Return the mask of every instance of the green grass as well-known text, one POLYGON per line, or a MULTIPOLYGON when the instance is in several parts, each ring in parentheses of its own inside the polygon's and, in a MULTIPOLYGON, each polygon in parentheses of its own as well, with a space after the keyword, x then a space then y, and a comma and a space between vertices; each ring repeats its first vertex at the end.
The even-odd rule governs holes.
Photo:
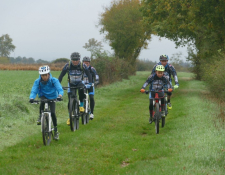
MULTIPOLYGON (((223 139, 225 131, 215 126, 217 110, 217 105, 206 99, 205 94, 207 90, 203 82, 197 81, 190 78, 194 75, 187 73, 178 73, 180 87, 173 93, 172 100, 173 108, 166 119, 166 124, 164 128, 160 128, 160 132, 157 136, 155 133, 154 124, 150 125, 148 122, 149 115, 148 108, 149 103, 148 96, 139 92, 140 89, 150 73, 148 72, 138 72, 136 76, 132 76, 129 80, 125 80, 103 87, 96 89, 96 96, 95 119, 87 125, 80 125, 79 131, 71 132, 66 124, 67 116, 67 95, 64 96, 64 101, 57 104, 58 127, 60 134, 60 138, 59 142, 53 141, 50 146, 43 146, 41 135, 41 128, 35 124, 39 107, 28 103, 29 93, 35 78, 37 77, 37 72, 27 71, 0 71, 0 76, 3 77, 0 89, 4 89, 4 93, 0 94, 0 109, 1 113, 0 120, 0 174, 104 174, 160 174, 164 175, 172 174, 176 175, 185 174, 224 174, 225 143, 223 139), (8 81, 12 76, 14 81, 8 81)), ((53 76, 58 77, 60 72, 53 72, 53 76)), ((66 76, 62 84, 66 85, 66 76)))

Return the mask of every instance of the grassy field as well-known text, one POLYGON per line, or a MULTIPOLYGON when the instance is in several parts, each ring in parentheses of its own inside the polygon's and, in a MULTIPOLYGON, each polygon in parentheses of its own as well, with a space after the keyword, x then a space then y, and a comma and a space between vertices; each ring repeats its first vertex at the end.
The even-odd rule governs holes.
MULTIPOLYGON (((208 174, 212 175, 225 174, 225 144, 224 137, 225 131, 218 126, 219 121, 217 120, 218 106, 207 96, 208 92, 203 83, 192 79, 192 74, 188 73, 178 73, 180 86, 178 90, 174 92, 172 100, 173 108, 166 119, 166 124, 164 128, 160 128, 160 132, 157 136, 155 133, 154 124, 150 125, 148 122, 149 115, 148 108, 149 103, 148 96, 139 92, 140 88, 149 75, 149 72, 138 72, 136 76, 132 76, 129 80, 125 80, 103 87, 96 89, 96 96, 95 119, 87 125, 80 125, 79 131, 71 132, 66 123, 68 117, 67 106, 67 97, 65 93, 64 102, 58 103, 56 111, 58 119, 58 126, 60 134, 60 140, 52 142, 50 146, 43 146, 41 135, 41 128, 35 122, 37 118, 39 106, 28 104, 29 94, 34 81, 38 76, 37 71, 0 71, 1 80, 0 89, 1 89, 0 100, 0 174, 59 174, 89 174, 104 175, 143 174, 172 175, 208 174)), ((53 72, 53 76, 58 77, 60 72, 53 72)), ((64 77, 63 85, 66 85, 66 77, 64 77)))

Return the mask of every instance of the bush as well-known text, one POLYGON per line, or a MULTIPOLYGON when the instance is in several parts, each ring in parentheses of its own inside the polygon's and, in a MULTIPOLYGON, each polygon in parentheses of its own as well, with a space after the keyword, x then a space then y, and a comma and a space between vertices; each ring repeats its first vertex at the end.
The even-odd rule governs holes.
POLYGON ((64 58, 59 58, 51 62, 56 64, 59 63, 64 63, 64 64, 70 61, 70 59, 64 58))
POLYGON ((225 58, 225 54, 223 54, 219 56, 214 56, 213 59, 214 61, 209 63, 209 62, 204 64, 204 67, 203 67, 201 72, 204 72, 203 76, 203 80, 205 80, 211 92, 212 93, 222 100, 225 101, 225 71, 224 73, 225 67, 225 63, 224 65, 225 58))
POLYGON ((127 79, 129 75, 133 74, 135 72, 134 68, 131 67, 128 62, 125 61, 125 60, 112 57, 99 57, 99 58, 92 60, 91 64, 97 71, 99 75, 100 79, 100 84, 103 85, 109 84, 117 81, 121 81, 123 79, 127 79))
POLYGON ((9 58, 5 57, 0 57, 0 64, 9 64, 10 62, 9 58))
POLYGON ((147 60, 141 60, 137 59, 136 62, 136 70, 139 71, 152 71, 153 68, 155 64, 156 64, 158 63, 147 60))

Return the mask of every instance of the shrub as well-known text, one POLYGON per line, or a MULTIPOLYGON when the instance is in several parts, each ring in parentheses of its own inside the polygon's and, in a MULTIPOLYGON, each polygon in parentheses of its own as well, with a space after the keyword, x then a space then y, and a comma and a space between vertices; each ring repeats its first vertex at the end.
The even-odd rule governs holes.
POLYGON ((10 62, 9 58, 5 57, 0 57, 0 64, 9 64, 10 62))
POLYGON ((225 54, 223 54, 221 55, 212 57, 214 58, 212 59, 216 61, 205 63, 204 66, 201 72, 204 72, 203 76, 203 80, 205 80, 211 92, 212 93, 222 100, 225 101, 225 71, 224 73, 225 67, 225 63, 224 65, 225 58, 225 54))
POLYGON ((99 58, 92 60, 91 64, 97 71, 99 75, 100 79, 100 84, 102 85, 109 84, 113 82, 122 80, 123 79, 127 79, 129 75, 131 75, 134 71, 135 73, 134 68, 131 67, 129 63, 122 59, 120 59, 112 57, 99 57, 99 58))

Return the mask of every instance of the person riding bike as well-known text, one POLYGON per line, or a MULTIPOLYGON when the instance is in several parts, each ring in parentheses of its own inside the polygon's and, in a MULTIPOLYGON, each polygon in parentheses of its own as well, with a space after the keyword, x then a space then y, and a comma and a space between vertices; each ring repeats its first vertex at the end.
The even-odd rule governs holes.
MULTIPOLYGON (((150 84, 149 90, 161 91, 158 93, 161 100, 161 116, 165 117, 164 104, 165 104, 164 99, 164 87, 170 89, 168 88, 172 88, 172 86, 168 78, 164 75, 165 67, 162 65, 157 65, 155 69, 156 70, 154 74, 151 74, 143 85, 140 91, 140 92, 144 93, 145 92, 145 88, 150 84)), ((153 113, 153 98, 155 97, 155 93, 153 92, 151 92, 149 96, 150 101, 149 108, 150 115, 149 122, 151 124, 153 120, 152 121, 153 113)))
MULTIPOLYGON (((157 66, 159 65, 163 65, 165 68, 165 73, 164 71, 165 76, 168 76, 169 78, 170 83, 172 84, 172 76, 171 78, 172 74, 175 82, 175 84, 174 88, 178 88, 179 86, 177 74, 175 69, 172 65, 168 63, 169 58, 168 55, 161 55, 159 58, 160 62, 158 63, 154 66, 151 74, 153 75, 155 73, 156 69, 157 66)), ((167 93, 168 97, 168 109, 172 109, 171 98, 172 93, 170 92, 167 93)))
MULTIPOLYGON (((61 72, 61 73, 58 78, 59 82, 61 83, 62 80, 66 73, 68 74, 68 86, 70 87, 74 87, 79 86, 83 84, 84 86, 83 77, 85 73, 88 77, 90 83, 92 83, 90 71, 86 65, 81 63, 80 60, 81 55, 77 52, 73 52, 70 57, 71 59, 72 60, 68 63, 66 63, 61 72)), ((81 113, 84 112, 83 101, 85 97, 84 92, 82 89, 79 89, 78 94, 79 92, 80 107, 80 109, 79 107, 81 113)), ((70 91, 73 89, 69 89, 68 92, 68 98, 69 100, 68 105, 68 109, 69 111, 70 97, 70 91)), ((70 119, 67 120, 67 125, 70 125, 70 119)))
MULTIPOLYGON (((99 75, 97 73, 96 69, 90 65, 90 63, 91 59, 89 57, 85 57, 83 58, 83 62, 86 66, 87 64, 88 69, 89 69, 92 76, 92 82, 96 84, 99 84, 99 75)), ((91 120, 94 119, 94 108, 95 104, 94 97, 94 88, 92 85, 90 89, 88 89, 88 90, 90 101, 90 107, 91 111, 90 118, 91 120)), ((83 79, 85 84, 89 84, 88 77, 85 73, 84 75, 84 79, 83 79)))
MULTIPOLYGON (((39 69, 39 78, 35 80, 35 81, 31 90, 30 97, 30 103, 33 103, 36 96, 38 93, 39 98, 44 99, 56 99, 60 102, 64 92, 62 88, 62 87, 57 78, 52 77, 51 73, 50 72, 50 67, 47 65, 43 66, 42 65, 39 69)), ((55 112, 55 102, 49 102, 50 109, 51 111, 51 115, 54 127, 54 138, 55 140, 59 140, 59 133, 57 127, 57 120, 55 112)), ((44 110, 44 102, 41 102, 40 104, 40 108, 39 112, 40 114, 37 121, 37 125, 40 125, 41 123, 41 111, 44 110)))

